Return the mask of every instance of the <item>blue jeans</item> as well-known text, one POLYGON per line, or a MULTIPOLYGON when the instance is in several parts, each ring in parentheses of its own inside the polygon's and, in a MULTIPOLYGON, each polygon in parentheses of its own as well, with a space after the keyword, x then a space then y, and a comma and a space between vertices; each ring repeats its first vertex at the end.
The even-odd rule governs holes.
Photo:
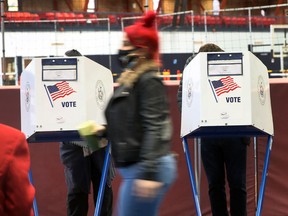
POLYGON ((167 155, 159 158, 159 170, 157 173, 157 181, 164 183, 164 184, 158 192, 156 196, 152 198, 147 198, 137 197, 133 192, 133 183, 136 178, 136 175, 139 169, 140 165, 139 163, 126 167, 117 169, 122 177, 122 182, 119 191, 119 195, 117 205, 117 209, 116 216, 157 216, 158 212, 161 202, 166 193, 172 184, 176 180, 177 174, 177 166, 175 157, 171 155, 167 155))

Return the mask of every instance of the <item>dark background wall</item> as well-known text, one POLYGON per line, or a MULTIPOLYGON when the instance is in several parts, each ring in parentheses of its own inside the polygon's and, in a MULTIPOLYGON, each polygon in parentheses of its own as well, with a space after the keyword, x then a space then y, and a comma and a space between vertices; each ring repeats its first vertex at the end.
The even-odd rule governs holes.
MULTIPOLYGON (((170 54, 165 53, 167 54, 162 54, 161 57, 162 67, 158 70, 162 72, 169 70, 171 75, 176 75, 178 71, 183 72, 184 66, 188 57, 192 55, 192 53, 168 53, 170 54)), ((263 62, 269 71, 272 70, 276 72, 279 72, 280 68, 280 59, 278 58, 274 58, 272 62, 272 57, 270 52, 259 52, 257 53, 252 53, 256 56, 263 62)), ((109 56, 107 55, 88 55, 85 57, 87 57, 108 68, 110 68, 109 63, 109 56)), ((114 75, 114 80, 116 80, 121 72, 121 69, 119 65, 117 55, 112 55, 111 58, 111 67, 112 65, 111 71, 113 71, 114 75)), ((172 77, 169 79, 173 80, 177 80, 177 77, 172 77)))

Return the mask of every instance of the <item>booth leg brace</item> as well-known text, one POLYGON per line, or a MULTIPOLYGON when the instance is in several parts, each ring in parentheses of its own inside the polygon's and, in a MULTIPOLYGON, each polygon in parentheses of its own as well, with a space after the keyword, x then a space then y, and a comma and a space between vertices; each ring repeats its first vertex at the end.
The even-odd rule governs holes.
POLYGON ((103 199, 104 195, 104 193, 106 185, 107 176, 109 168, 110 162, 111 157, 110 152, 111 145, 110 142, 109 142, 106 148, 106 151, 104 165, 103 169, 100 183, 99 188, 96 204, 94 215, 95 216, 100 216, 102 204, 103 199))
MULTIPOLYGON (((38 209, 36 200, 36 196, 35 198, 34 196, 33 205, 34 216, 38 216, 39 214, 38 213, 38 209)), ((32 172, 30 168, 28 175, 29 179, 29 180, 32 185, 35 185, 33 183, 32 172)))
POLYGON ((256 216, 260 216, 261 214, 263 201, 265 188, 266 184, 266 178, 268 174, 267 174, 269 162, 271 150, 272 148, 272 142, 273 140, 271 134, 268 138, 268 142, 266 148, 266 152, 265 157, 263 170, 262 174, 262 178, 260 188, 258 202, 256 214, 256 216))
MULTIPOLYGON (((107 176, 109 168, 111 156, 110 153, 110 141, 107 146, 106 151, 104 165, 101 178, 98 194, 96 204, 94 215, 95 216, 100 216, 103 198, 106 185, 107 176)), ((39 216, 38 211, 37 203, 36 200, 36 196, 33 201, 33 206, 34 216, 39 216)), ((33 185, 32 172, 30 168, 29 173, 29 179, 32 185, 33 185)))
POLYGON ((192 189, 194 200, 195 207, 197 216, 201 216, 200 204, 199 203, 199 198, 195 181, 193 168, 192 165, 189 149, 189 148, 186 136, 182 140, 183 144, 183 148, 185 155, 186 161, 188 168, 190 179, 192 189))
MULTIPOLYGON (((266 183, 267 174, 269 163, 270 155, 272 147, 272 140, 273 142, 272 136, 268 136, 268 142, 266 147, 266 151, 262 176, 258 201, 256 216, 260 216, 261 214, 263 201, 266 183)), ((186 137, 182 138, 184 153, 185 153, 186 161, 188 168, 191 185, 194 199, 194 202, 196 210, 197 216, 201 216, 201 211, 199 201, 199 197, 197 191, 194 175, 194 172, 192 166, 191 160, 188 143, 186 137)))

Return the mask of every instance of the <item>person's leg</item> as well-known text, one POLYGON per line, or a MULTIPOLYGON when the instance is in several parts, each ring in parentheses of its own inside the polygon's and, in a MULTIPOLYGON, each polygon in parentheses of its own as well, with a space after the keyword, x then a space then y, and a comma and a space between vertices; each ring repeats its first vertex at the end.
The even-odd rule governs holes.
POLYGON ((132 178, 125 178, 126 173, 127 172, 122 169, 120 169, 120 171, 122 178, 121 184, 118 193, 117 202, 117 206, 116 211, 114 215, 117 216, 128 216, 141 215, 141 208, 139 208, 137 200, 139 200, 133 194, 132 190, 134 179, 132 178))
POLYGON ((141 165, 138 164, 123 168, 120 168, 119 171, 122 177, 122 182, 119 191, 117 206, 117 216, 148 216, 156 216, 158 212, 161 202, 164 196, 172 184, 175 180, 177 175, 177 167, 175 159, 173 156, 165 156, 160 158, 159 159, 159 170, 157 178, 157 181, 164 183, 164 186, 160 189, 155 197, 151 198, 144 198, 136 196, 133 191, 133 184, 135 179, 137 179, 137 174, 139 170, 141 165))
MULTIPOLYGON (((102 172, 104 164, 106 149, 107 148, 103 148, 96 151, 90 156, 92 164, 91 165, 91 175, 93 187, 93 192, 94 204, 96 204, 97 200, 100 183, 102 175, 102 172)), ((110 180, 109 172, 108 170, 107 181, 107 182, 105 186, 104 194, 101 209, 101 216, 110 216, 112 215, 113 205, 113 195, 112 186, 110 180)))
MULTIPOLYGON (((137 169, 139 169, 138 163, 134 165, 132 165, 125 167, 118 168, 118 172, 121 176, 122 180, 121 179, 121 184, 119 188, 117 200, 117 207, 114 216, 132 216, 136 214, 137 215, 136 211, 137 211, 138 206, 135 205, 134 202, 136 198, 133 194, 133 189, 132 189, 135 178, 137 173, 137 169)), ((140 213, 141 211, 137 212, 140 213)))
MULTIPOLYGON (((101 209, 101 216, 111 216, 113 211, 113 193, 111 184, 109 187, 106 183, 105 187, 104 192, 101 209)), ((97 182, 94 178, 93 180, 93 196, 94 204, 96 204, 98 195, 99 188, 100 182, 100 178, 97 182)))
POLYGON ((88 196, 90 188, 90 177, 88 171, 90 165, 87 159, 83 155, 83 148, 72 144, 65 143, 67 144, 60 144, 60 158, 64 166, 64 170, 66 183, 67 187, 67 216, 87 216, 88 210, 88 196))
POLYGON ((122 181, 119 189, 117 203, 117 211, 115 215, 118 216, 145 216, 149 215, 150 216, 154 216, 153 212, 155 211, 151 212, 152 206, 152 204, 155 209, 156 207, 156 198, 144 198, 136 196, 133 191, 133 185, 137 175, 139 168, 139 164, 135 164, 127 167, 118 169, 122 177, 122 181))
POLYGON ((161 158, 160 157, 159 164, 158 181, 164 183, 163 187, 159 190, 156 200, 156 205, 154 213, 154 215, 158 215, 158 212, 162 201, 165 195, 168 191, 172 185, 175 181, 177 177, 177 165, 176 158, 172 155, 168 155, 161 158))
POLYGON ((227 177, 230 189, 230 210, 231 216, 247 216, 246 204, 247 200, 246 187, 246 169, 247 147, 247 143, 243 142, 243 138, 232 138, 227 140, 224 147, 225 151, 225 159, 226 163, 227 177))
POLYGON ((211 207, 212 212, 213 216, 228 216, 228 215, 225 186, 225 171, 223 154, 221 144, 219 139, 213 138, 202 138, 201 143, 201 155, 203 164, 208 181, 209 189, 209 195, 211 207))
POLYGON ((84 193, 71 193, 67 195, 67 216, 87 216, 88 212, 88 194, 84 193))

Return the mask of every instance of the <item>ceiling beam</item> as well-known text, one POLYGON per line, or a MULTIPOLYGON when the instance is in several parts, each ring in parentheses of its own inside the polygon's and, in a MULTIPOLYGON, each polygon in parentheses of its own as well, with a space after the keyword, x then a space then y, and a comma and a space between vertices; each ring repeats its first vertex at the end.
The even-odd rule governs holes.
POLYGON ((158 5, 156 10, 158 14, 162 8, 162 1, 164 0, 159 0, 158 5))
MULTIPOLYGON (((275 16, 281 15, 280 7, 276 7, 275 12, 275 16)), ((282 4, 284 0, 278 0, 277 4, 282 4)))
POLYGON ((229 0, 221 0, 223 1, 219 1, 221 2, 220 7, 220 9, 225 9, 227 4, 227 1, 229 0))
POLYGON ((65 0, 66 4, 68 7, 70 11, 74 11, 73 4, 74 3, 70 1, 72 0, 65 0))
MULTIPOLYGON (((90 0, 85 0, 84 4, 83 11, 87 12, 89 1, 90 0)), ((94 9, 95 11, 95 8, 94 9)))
POLYGON ((53 0, 53 9, 54 11, 58 11, 58 1, 57 0, 53 0))
POLYGON ((138 0, 134 0, 135 2, 138 6, 142 13, 143 11, 144 13, 144 9, 143 6, 138 0))

